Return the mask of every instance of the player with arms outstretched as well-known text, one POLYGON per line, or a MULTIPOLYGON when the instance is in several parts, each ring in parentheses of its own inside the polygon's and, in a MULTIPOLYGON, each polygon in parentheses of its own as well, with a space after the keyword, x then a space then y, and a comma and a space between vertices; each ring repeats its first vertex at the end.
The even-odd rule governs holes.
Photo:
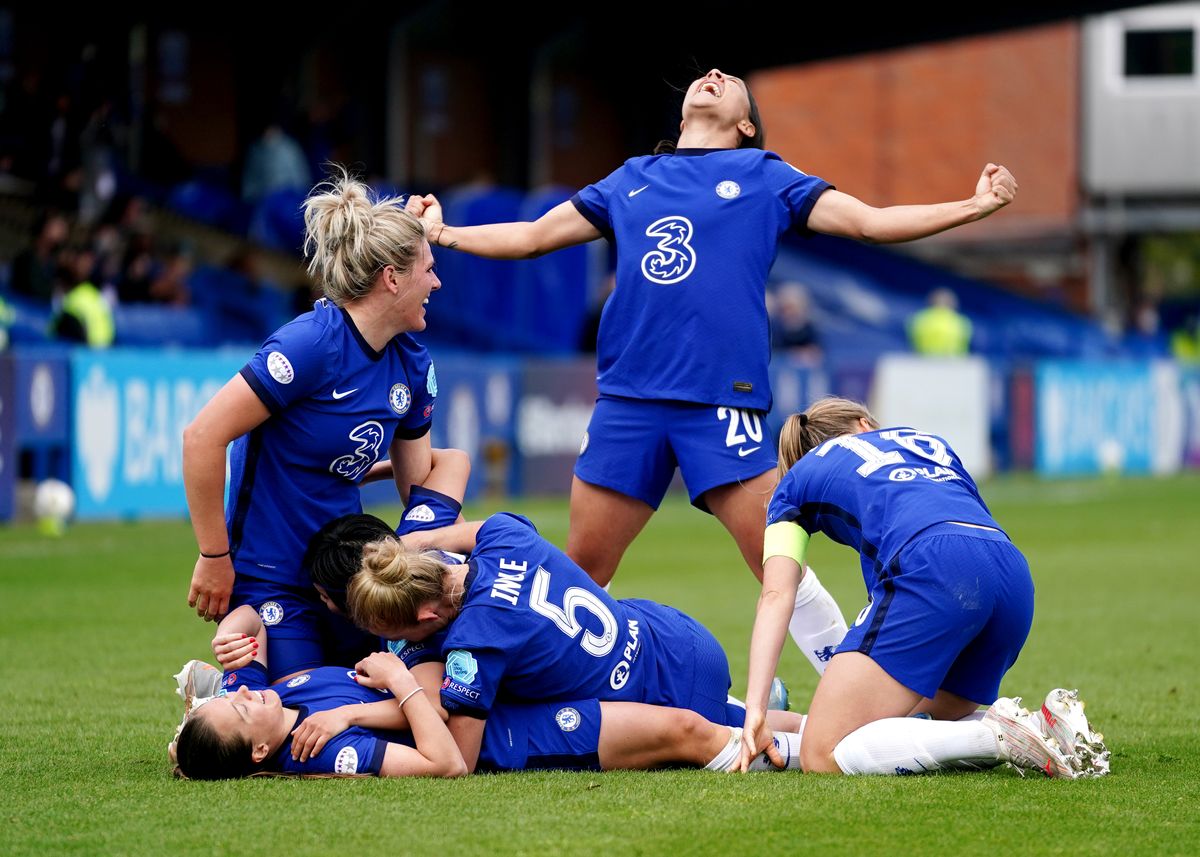
MULTIPOLYGON (((443 223, 441 206, 432 195, 409 204, 428 223, 432 243, 489 258, 524 259, 606 236, 617 245, 616 287, 603 311, 598 334, 598 400, 575 468, 566 552, 602 586, 613 577, 624 552, 659 505, 678 466, 694 505, 715 515, 732 535, 752 572, 760 577, 764 508, 776 481, 774 448, 762 421, 772 402, 767 370, 770 352, 765 296, 767 277, 783 234, 793 229, 883 243, 913 240, 983 218, 1012 201, 1018 186, 1004 167, 987 164, 970 199, 942 204, 873 208, 764 150, 764 125, 745 81, 714 68, 689 86, 683 100, 679 139, 652 156, 636 157, 534 222, 459 227, 443 223)), ((809 574, 792 623, 793 637, 819 672, 825 666, 817 655, 840 640, 846 623, 816 577, 809 574)))

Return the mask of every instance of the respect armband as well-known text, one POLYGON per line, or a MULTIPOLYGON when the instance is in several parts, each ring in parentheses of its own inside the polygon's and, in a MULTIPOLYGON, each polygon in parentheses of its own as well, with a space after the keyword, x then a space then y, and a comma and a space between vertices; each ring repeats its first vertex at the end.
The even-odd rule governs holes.
POLYGON ((803 567, 809 535, 803 528, 793 522, 778 522, 768 526, 765 531, 763 562, 774 556, 783 556, 794 560, 803 567))

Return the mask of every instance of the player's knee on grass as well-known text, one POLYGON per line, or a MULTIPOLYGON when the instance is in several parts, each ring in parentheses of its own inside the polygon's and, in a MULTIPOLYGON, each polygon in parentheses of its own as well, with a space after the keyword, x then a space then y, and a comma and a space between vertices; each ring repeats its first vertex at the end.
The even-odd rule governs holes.
POLYGON ((806 730, 800 753, 802 770, 807 773, 842 773, 834 757, 834 746, 825 741, 814 740, 811 730, 806 730))

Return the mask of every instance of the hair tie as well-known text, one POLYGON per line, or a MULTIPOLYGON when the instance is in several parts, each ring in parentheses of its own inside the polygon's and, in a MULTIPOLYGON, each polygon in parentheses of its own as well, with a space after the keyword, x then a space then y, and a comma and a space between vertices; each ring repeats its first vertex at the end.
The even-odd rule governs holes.
POLYGON ((798 415, 799 419, 799 423, 802 428, 807 426, 808 422, 808 415, 802 412, 798 415))

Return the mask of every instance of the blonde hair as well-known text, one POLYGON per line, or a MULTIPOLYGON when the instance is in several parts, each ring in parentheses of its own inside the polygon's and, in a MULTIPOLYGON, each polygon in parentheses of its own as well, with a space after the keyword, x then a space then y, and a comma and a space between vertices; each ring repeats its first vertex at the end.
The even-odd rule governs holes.
POLYGON ((360 570, 350 581, 347 591, 347 606, 351 620, 364 630, 416 625, 419 608, 430 601, 438 601, 443 597, 445 576, 449 568, 432 554, 410 551, 392 537, 364 545, 360 570))
POLYGON ((812 404, 807 410, 789 416, 780 432, 779 449, 779 471, 780 479, 804 455, 831 438, 856 432, 858 419, 865 419, 873 429, 879 429, 879 424, 863 404, 850 400, 836 397, 825 397, 812 404))
POLYGON ((304 252, 309 259, 308 272, 329 299, 339 306, 368 295, 378 272, 390 264, 401 274, 408 274, 416 263, 425 234, 424 226, 420 220, 405 211, 400 198, 387 196, 376 198, 367 186, 351 177, 343 167, 337 167, 331 179, 316 186, 303 204, 305 224, 304 252))

